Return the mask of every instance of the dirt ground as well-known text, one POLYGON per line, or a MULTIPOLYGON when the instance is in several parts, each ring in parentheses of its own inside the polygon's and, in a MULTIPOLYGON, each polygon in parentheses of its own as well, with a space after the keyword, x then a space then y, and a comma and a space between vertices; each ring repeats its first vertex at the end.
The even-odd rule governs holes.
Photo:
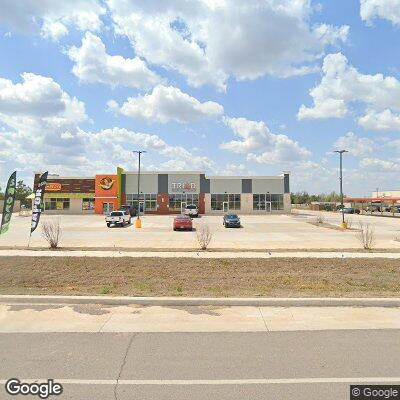
POLYGON ((203 259, 199 260, 186 258, 165 259, 157 258, 136 258, 20 257, 5 257, 0 257, 0 294, 124 295, 137 296, 201 296, 220 297, 231 296, 244 297, 248 296, 283 297, 321 297, 325 296, 340 297, 381 297, 400 296, 400 259, 295 259, 291 258, 271 259, 203 259))

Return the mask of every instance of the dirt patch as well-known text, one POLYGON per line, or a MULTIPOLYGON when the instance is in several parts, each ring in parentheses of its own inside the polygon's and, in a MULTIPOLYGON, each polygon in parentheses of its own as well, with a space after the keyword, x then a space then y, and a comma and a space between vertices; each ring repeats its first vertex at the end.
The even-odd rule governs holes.
POLYGON ((400 259, 322 259, 300 258, 260 259, 242 259, 136 258, 46 257, 0 257, 0 294, 11 294, 118 295, 141 296, 198 296, 221 297, 231 296, 244 297, 248 296, 285 297, 319 297, 323 296, 342 297, 400 297, 400 259))

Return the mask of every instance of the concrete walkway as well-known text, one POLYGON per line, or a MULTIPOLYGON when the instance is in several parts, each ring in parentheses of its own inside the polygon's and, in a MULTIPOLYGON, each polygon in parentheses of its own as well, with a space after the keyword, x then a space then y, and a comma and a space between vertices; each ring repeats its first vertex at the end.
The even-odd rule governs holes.
POLYGON ((305 251, 275 252, 266 250, 265 252, 248 251, 240 252, 227 252, 189 251, 167 252, 161 251, 157 252, 143 251, 93 251, 87 250, 83 251, 77 250, 72 251, 58 250, 54 251, 50 250, 0 250, 0 256, 53 257, 115 257, 150 258, 154 257, 163 258, 201 258, 208 259, 231 258, 325 258, 377 258, 396 259, 400 258, 400 253, 382 252, 351 252, 329 251, 323 252, 305 251))
POLYGON ((400 329, 400 308, 368 307, 363 308, 351 307, 227 307, 209 306, 169 307, 132 305, 126 306, 109 306, 94 304, 69 305, 61 304, 13 304, 0 304, 0 333, 80 332, 244 332, 292 331, 368 329, 400 329))

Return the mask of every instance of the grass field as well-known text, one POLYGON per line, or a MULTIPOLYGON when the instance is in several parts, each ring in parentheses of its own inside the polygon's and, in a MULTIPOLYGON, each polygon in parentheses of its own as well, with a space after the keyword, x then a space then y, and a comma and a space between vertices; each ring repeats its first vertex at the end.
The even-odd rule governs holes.
POLYGON ((203 259, 199 260, 186 258, 165 259, 159 258, 139 258, 17 257, 0 257, 0 294, 22 294, 111 295, 150 296, 205 296, 216 297, 235 296, 239 297, 254 296, 279 297, 320 297, 324 296, 341 297, 387 297, 400 296, 400 259, 312 259, 308 258, 254 259, 203 259))

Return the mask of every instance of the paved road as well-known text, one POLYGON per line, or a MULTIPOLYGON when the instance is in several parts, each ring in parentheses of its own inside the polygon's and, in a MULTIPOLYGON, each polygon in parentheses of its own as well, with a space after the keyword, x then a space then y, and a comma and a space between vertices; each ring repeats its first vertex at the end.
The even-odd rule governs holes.
MULTIPOLYGON (((4 388, 4 381, 10 377, 65 380, 64 392, 60 399, 125 399, 174 399, 264 399, 349 399, 349 381, 375 381, 378 377, 381 382, 400 383, 400 330, 329 330, 323 331, 268 332, 146 333, 0 333, 0 379, 4 388)), ((0 399, 11 399, 16 397, 7 396, 3 387, 0 391, 0 399)))

